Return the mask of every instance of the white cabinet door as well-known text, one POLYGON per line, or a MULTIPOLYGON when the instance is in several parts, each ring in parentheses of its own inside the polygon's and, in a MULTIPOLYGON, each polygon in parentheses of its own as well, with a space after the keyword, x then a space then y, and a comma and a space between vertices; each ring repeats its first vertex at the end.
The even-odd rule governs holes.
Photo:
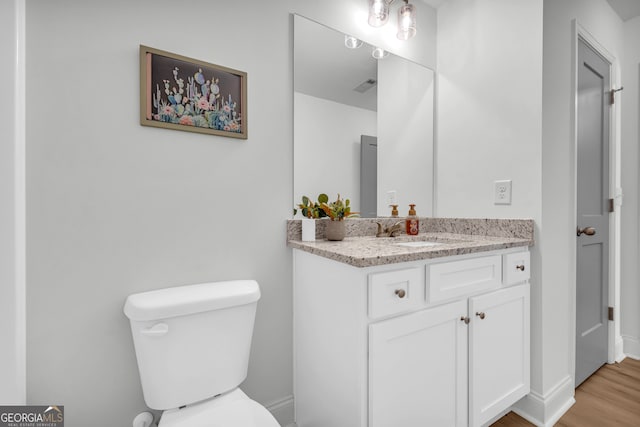
POLYGON ((406 315, 369 325, 369 427, 426 426, 441 426, 462 427, 467 425, 467 400, 468 326, 460 319, 467 314, 467 301, 460 301, 406 315))
POLYGON ((470 298, 469 303, 469 317, 471 318, 469 334, 469 401, 470 427, 476 427, 482 425, 499 414, 529 392, 530 386, 529 364, 530 358, 530 343, 529 283, 470 298))

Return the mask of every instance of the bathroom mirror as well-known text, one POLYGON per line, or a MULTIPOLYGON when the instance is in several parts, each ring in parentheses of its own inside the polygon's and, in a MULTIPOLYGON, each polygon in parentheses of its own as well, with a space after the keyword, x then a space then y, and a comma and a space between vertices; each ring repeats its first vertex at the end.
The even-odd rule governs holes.
POLYGON ((401 216, 406 215, 409 203, 415 203, 419 216, 431 216, 433 196, 433 101, 434 74, 431 69, 392 54, 380 59, 373 59, 372 51, 375 47, 363 41, 359 48, 351 49, 346 47, 344 34, 301 16, 294 14, 294 203, 298 204, 304 194, 315 199, 319 193, 327 193, 332 201, 338 193, 343 197, 351 199, 353 208, 365 217, 390 215, 389 200, 395 197, 401 216))

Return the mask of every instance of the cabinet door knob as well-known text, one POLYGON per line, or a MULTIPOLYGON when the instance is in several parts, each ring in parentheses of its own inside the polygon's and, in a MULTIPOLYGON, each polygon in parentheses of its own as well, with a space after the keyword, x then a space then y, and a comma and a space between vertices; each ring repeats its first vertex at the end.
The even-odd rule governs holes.
POLYGON ((470 318, 466 316, 461 316, 460 320, 464 322, 465 324, 469 324, 470 322, 470 318))
POLYGON ((476 316, 480 317, 481 320, 485 319, 485 315, 486 316, 484 312, 476 312, 476 316))
POLYGON ((525 265, 518 265, 517 264, 516 269, 521 271, 525 271, 525 265))
POLYGON ((406 294, 406 291, 403 289, 397 289, 396 291, 395 289, 395 294, 400 298, 404 298, 406 294))

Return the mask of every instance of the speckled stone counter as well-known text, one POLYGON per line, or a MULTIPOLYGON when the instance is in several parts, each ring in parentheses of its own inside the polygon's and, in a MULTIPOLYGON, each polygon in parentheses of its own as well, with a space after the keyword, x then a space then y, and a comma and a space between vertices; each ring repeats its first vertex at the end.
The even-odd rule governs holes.
POLYGON ((480 252, 517 247, 526 247, 534 245, 534 220, 512 219, 468 219, 420 218, 420 234, 416 236, 401 235, 397 237, 375 237, 377 227, 376 222, 381 222, 386 226, 391 225, 399 220, 398 218, 379 218, 375 219, 347 219, 347 237, 341 242, 328 241, 324 239, 324 220, 317 221, 316 242, 304 242, 300 240, 300 220, 289 220, 287 224, 287 246, 357 267, 365 267, 480 252), (397 244, 411 241, 427 241, 437 243, 437 245, 425 247, 408 247, 397 244))

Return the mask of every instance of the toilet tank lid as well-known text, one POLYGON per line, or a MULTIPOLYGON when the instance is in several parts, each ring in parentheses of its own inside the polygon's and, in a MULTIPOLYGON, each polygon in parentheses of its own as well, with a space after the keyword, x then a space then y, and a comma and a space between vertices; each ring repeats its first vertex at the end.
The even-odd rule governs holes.
POLYGON ((130 295, 125 301, 124 312, 129 319, 137 321, 146 321, 157 320, 233 307, 252 303, 257 301, 260 297, 260 290, 257 282, 253 280, 233 280, 235 281, 214 282, 168 288, 130 295))

